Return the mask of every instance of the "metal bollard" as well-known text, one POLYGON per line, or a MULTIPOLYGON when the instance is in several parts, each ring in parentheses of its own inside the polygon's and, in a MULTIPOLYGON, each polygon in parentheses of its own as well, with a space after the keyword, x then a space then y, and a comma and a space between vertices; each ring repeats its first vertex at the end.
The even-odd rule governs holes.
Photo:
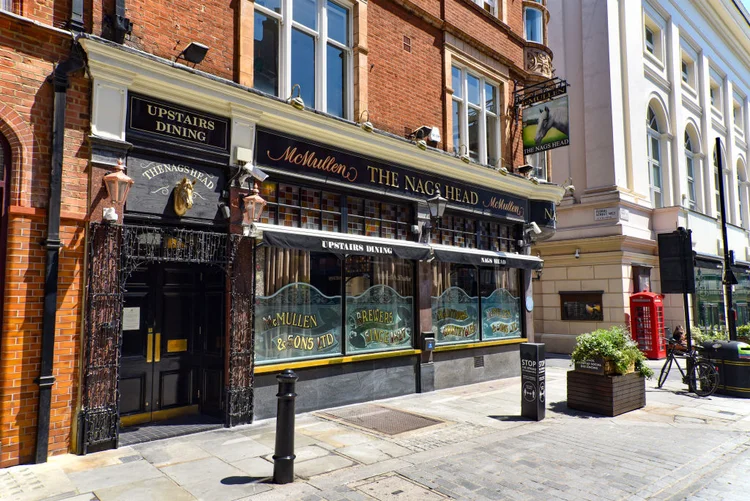
POLYGON ((294 475, 294 444, 295 422, 295 386, 298 376, 290 369, 286 369, 280 374, 276 376, 279 386, 277 408, 277 420, 275 446, 275 451, 273 457, 274 465, 273 482, 279 484, 293 483, 294 475))

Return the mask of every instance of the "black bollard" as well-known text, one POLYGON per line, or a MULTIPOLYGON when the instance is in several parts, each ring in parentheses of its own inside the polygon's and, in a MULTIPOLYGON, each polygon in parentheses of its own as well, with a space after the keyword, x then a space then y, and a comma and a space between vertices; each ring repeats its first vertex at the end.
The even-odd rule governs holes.
POLYGON ((280 374, 276 376, 279 386, 277 408, 277 419, 275 449, 273 457, 274 465, 273 482, 279 484, 285 484, 293 482, 294 474, 294 461, 295 457, 294 450, 295 418, 295 386, 298 376, 290 369, 286 369, 280 374))

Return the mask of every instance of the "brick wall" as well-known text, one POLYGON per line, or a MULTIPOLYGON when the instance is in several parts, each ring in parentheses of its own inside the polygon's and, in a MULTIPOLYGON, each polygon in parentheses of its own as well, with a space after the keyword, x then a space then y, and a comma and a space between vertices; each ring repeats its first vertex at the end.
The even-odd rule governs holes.
POLYGON ((368 106, 371 122, 378 128, 403 137, 406 129, 411 131, 422 125, 443 127, 442 32, 388 0, 371 0, 368 4, 368 61, 370 65, 368 106), (411 52, 407 52, 403 47, 404 35, 411 39, 411 52))
MULTIPOLYGON (((196 67, 200 70, 225 78, 234 79, 234 62, 236 46, 235 5, 238 1, 206 0, 199 2, 189 2, 177 0, 127 0, 126 5, 126 16, 132 24, 132 34, 127 37, 124 44, 173 61, 191 41, 206 44, 210 48, 204 60, 196 67)), ((112 17, 114 12, 114 0, 104 0, 94 3, 92 11, 93 23, 93 33, 106 38, 110 36, 110 27, 106 21, 107 16, 112 17)), ((181 58, 180 63, 192 65, 181 58)))
MULTIPOLYGON (((71 47, 69 36, 0 14, 0 131, 11 145, 11 208, 9 216, 2 336, 0 340, 0 468, 32 460, 36 439, 38 386, 33 382, 39 376, 44 278, 46 252, 40 242, 46 237, 46 209, 48 197, 54 90, 45 80, 53 71, 54 64, 67 58, 71 47)), ((80 74, 72 78, 68 92, 63 167, 61 241, 58 288, 58 304, 53 371, 56 381, 52 391, 49 450, 51 455, 68 452, 70 443, 71 423, 77 397, 85 237, 84 232, 88 200, 87 193, 89 148, 84 140, 89 130, 89 82, 80 74)), ((57 10, 52 5, 68 2, 23 2, 39 22, 54 23, 57 10)))

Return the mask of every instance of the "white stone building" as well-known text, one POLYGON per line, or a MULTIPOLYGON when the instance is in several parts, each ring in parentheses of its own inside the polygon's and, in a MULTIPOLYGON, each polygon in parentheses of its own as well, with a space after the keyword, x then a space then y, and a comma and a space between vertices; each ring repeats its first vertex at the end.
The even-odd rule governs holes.
MULTIPOLYGON (((748 169, 748 97, 750 93, 750 16, 738 0, 550 0, 549 46, 555 50, 556 75, 569 81, 570 146, 552 151, 552 181, 562 183, 571 178, 576 190, 558 208, 558 232, 552 240, 539 243, 534 250, 545 259, 543 277, 535 283, 535 330, 549 351, 570 351, 576 335, 601 327, 625 323, 629 317, 629 295, 647 285, 655 292, 661 292, 656 235, 682 226, 693 231, 693 248, 698 255, 696 274, 697 294, 692 297, 691 308, 696 325, 724 324, 725 314, 720 281, 723 250, 719 215, 718 172, 714 162, 716 138, 722 138, 729 241, 739 268, 747 270, 750 222, 748 169), (576 301, 590 310, 580 316, 569 305, 576 301)), ((666 295, 665 325, 685 324, 681 295, 666 295)), ((735 288, 739 325, 748 324, 747 274, 739 273, 740 284, 735 288)))

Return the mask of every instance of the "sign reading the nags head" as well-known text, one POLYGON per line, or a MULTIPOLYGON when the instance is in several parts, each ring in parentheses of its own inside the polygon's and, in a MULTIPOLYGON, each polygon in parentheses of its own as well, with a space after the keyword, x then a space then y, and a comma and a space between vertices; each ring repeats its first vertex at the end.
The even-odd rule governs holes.
POLYGON ((388 165, 342 151, 333 150, 300 140, 279 135, 259 129, 256 141, 257 165, 277 168, 347 184, 379 189, 386 193, 397 193, 423 199, 433 196, 439 191, 451 203, 466 206, 494 215, 520 220, 527 219, 527 200, 519 197, 474 186, 443 177, 433 176, 398 166, 388 165))
POLYGON ((128 109, 128 131, 158 137, 163 140, 175 140, 220 150, 224 152, 228 151, 229 142, 229 121, 225 118, 182 107, 159 100, 130 93, 128 109))

